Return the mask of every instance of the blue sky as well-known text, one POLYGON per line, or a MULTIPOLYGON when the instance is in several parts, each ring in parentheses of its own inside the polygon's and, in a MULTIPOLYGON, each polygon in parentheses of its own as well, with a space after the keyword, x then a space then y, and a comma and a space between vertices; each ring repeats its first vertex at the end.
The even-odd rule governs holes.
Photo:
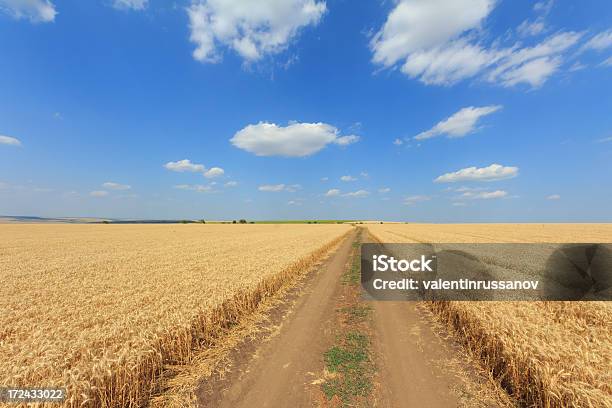
POLYGON ((166 2, 154 0, 97 0, 82 2, 51 0, 0 0, 0 215, 83 216, 122 218, 286 219, 325 218, 447 222, 612 221, 612 25, 612 4, 605 1, 565 1, 521 2, 482 0, 433 1, 261 0, 214 0, 166 2))

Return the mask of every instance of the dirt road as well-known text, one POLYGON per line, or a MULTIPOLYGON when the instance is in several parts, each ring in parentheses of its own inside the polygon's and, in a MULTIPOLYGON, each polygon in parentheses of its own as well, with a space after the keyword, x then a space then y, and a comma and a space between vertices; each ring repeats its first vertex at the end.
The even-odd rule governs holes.
MULTIPOLYGON (((323 370, 322 355, 334 340, 334 314, 342 292, 341 277, 351 253, 351 245, 360 235, 356 232, 350 236, 307 283, 274 335, 254 346, 250 353, 250 357, 237 362, 228 378, 212 395, 202 395, 205 391, 200 392, 200 407, 306 407, 321 406, 321 394, 312 383, 321 377, 323 370)), ((469 399, 466 406, 466 378, 460 378, 456 371, 445 368, 445 362, 457 361, 456 348, 435 333, 433 319, 415 302, 372 302, 373 318, 373 346, 378 374, 377 380, 378 386, 373 399, 377 407, 438 407, 485 406, 469 399)), ((364 230, 363 237, 368 237, 364 230)))
POLYGON ((313 405, 315 396, 308 391, 310 383, 316 379, 315 373, 320 370, 322 355, 330 341, 331 331, 334 314, 334 297, 339 288, 340 277, 350 253, 352 243, 356 236, 354 232, 323 265, 312 281, 308 282, 301 295, 284 321, 277 334, 267 341, 260 345, 252 359, 242 367, 238 367, 239 373, 236 380, 212 400, 208 400, 208 407, 308 407, 313 405))

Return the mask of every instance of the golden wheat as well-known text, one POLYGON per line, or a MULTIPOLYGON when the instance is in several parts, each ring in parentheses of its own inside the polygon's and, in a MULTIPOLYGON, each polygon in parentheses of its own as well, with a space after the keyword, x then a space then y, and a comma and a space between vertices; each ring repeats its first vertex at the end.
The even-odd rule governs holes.
POLYGON ((351 229, 345 225, 0 225, 0 385, 17 387, 50 386, 67 387, 69 398, 65 405, 73 407, 118 407, 139 406, 148 398, 164 364, 188 362, 194 346, 210 343, 218 331, 231 327, 243 313, 253 310, 261 299, 274 293, 286 279, 307 269, 351 229))
MULTIPOLYGON (((612 305, 605 302, 433 302, 428 305, 447 323, 465 345, 494 375, 511 394, 528 406, 541 407, 612 407, 612 305)), ((453 243, 458 242, 612 242, 612 224, 518 224, 435 225, 429 224, 379 224, 367 226, 376 239, 388 243, 411 242, 453 243)))

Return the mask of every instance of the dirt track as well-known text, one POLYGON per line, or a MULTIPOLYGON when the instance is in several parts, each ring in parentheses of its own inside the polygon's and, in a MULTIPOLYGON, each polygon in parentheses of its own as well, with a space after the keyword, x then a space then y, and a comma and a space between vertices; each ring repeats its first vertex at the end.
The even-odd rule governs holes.
MULTIPOLYGON (((304 407, 321 406, 321 395, 316 384, 323 371, 322 355, 333 341, 334 312, 342 290, 340 280, 351 251, 351 244, 358 236, 354 232, 308 281, 273 336, 254 345, 250 345, 249 356, 236 362, 231 372, 212 395, 203 395, 206 391, 202 387, 199 397, 201 407, 304 407)), ((459 379, 455 370, 445 371, 443 362, 450 360, 457 361, 452 345, 435 334, 431 317, 413 302, 373 302, 374 351, 378 373, 377 381, 379 385, 374 398, 375 406, 386 407, 450 407, 465 406, 466 400, 459 401, 457 390, 465 396, 465 379, 459 379)))
POLYGON ((316 378, 315 373, 320 370, 322 355, 331 339, 331 325, 334 315, 334 297, 339 288, 339 281, 350 252, 351 244, 355 237, 354 232, 323 265, 312 280, 306 284, 303 292, 282 324, 277 334, 259 346, 252 359, 236 369, 239 371, 236 380, 209 402, 207 406, 236 408, 243 407, 302 407, 313 406, 315 395, 308 390, 309 386, 316 378))

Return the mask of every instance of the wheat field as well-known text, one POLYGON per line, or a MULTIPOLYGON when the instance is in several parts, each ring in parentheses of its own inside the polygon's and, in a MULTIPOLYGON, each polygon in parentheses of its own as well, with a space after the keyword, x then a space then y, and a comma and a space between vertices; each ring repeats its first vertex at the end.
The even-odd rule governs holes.
POLYGON ((347 225, 71 225, 52 224, 28 225, 4 224, 0 229, 0 385, 16 387, 50 386, 67 387, 69 398, 64 405, 74 407, 120 407, 139 406, 148 398, 155 380, 165 364, 188 362, 194 345, 204 345, 215 333, 228 327, 243 313, 253 310, 261 298, 273 294, 289 277, 303 272, 316 262, 352 229, 347 225))
MULTIPOLYGON (((456 335, 459 339, 508 392, 528 406, 539 407, 612 407, 612 304, 604 302, 432 302, 428 304, 456 335)), ((612 224, 462 224, 444 225, 422 224, 378 224, 368 226, 369 231, 379 242, 394 243, 429 242, 434 243, 471 243, 482 242, 515 243, 612 242, 612 224)))

